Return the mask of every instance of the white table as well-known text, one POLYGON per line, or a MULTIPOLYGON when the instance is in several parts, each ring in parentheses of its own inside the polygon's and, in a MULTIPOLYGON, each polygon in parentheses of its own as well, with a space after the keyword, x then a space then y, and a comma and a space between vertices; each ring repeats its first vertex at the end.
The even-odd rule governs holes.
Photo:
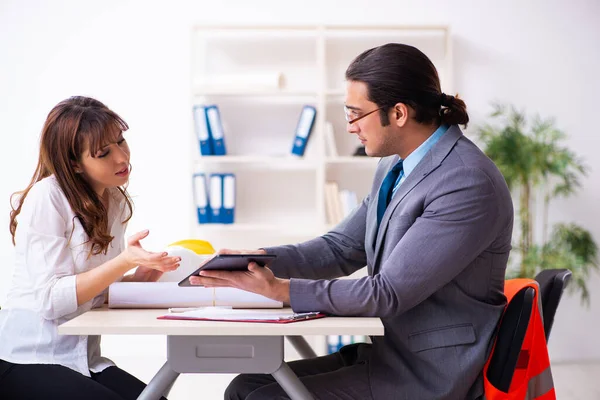
MULTIPOLYGON (((167 335, 167 361, 152 379, 138 399, 147 400, 158 399, 169 390, 180 373, 270 373, 293 400, 312 399, 312 396, 284 361, 284 337, 288 337, 303 357, 314 356, 314 352, 301 336, 306 335, 363 335, 380 336, 384 334, 384 328, 379 318, 346 317, 329 317, 286 324, 203 321, 160 320, 156 317, 166 314, 166 310, 119 310, 100 308, 83 314, 59 326, 59 334, 78 335, 126 334, 131 335, 167 335)), ((259 310, 265 313, 282 313, 281 309, 275 310, 259 310)), ((286 312, 292 313, 290 308, 286 312)))

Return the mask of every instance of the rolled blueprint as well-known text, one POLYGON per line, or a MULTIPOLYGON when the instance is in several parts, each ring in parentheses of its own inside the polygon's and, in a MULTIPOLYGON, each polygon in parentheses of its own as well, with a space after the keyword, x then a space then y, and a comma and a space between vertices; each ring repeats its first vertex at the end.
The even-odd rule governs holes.
POLYGON ((179 287, 176 282, 117 282, 109 285, 109 308, 153 308, 188 307, 229 306, 235 308, 283 308, 282 303, 257 294, 234 288, 179 287))

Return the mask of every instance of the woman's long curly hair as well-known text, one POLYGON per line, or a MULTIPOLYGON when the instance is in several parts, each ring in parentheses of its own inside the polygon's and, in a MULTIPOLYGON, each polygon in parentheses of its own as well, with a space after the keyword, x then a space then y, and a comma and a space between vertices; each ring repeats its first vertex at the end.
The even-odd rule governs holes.
MULTIPOLYGON (((25 190, 14 193, 11 197, 10 228, 13 244, 15 244, 15 235, 17 227, 17 217, 21 211, 24 200, 35 183, 51 175, 55 176, 72 209, 82 225, 91 243, 90 255, 105 253, 113 238, 109 231, 107 210, 100 198, 81 174, 76 173, 74 165, 79 162, 87 145, 91 155, 95 154, 104 146, 114 140, 115 132, 120 133, 127 130, 128 126, 124 120, 99 101, 88 97, 75 96, 61 102, 50 111, 43 128, 40 141, 40 151, 37 166, 30 183, 25 190), (13 203, 14 196, 18 197, 13 203)), ((118 187, 129 210, 127 218, 121 222, 125 223, 131 218, 133 210, 132 202, 125 187, 118 187)))

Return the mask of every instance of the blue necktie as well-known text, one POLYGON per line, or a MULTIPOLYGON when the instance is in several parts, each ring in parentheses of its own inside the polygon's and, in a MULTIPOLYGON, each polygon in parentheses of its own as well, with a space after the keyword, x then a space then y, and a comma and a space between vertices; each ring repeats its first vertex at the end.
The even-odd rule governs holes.
POLYGON ((379 198, 377 208, 377 225, 379 228, 379 225, 387 207, 391 200, 394 186, 402 170, 403 161, 401 159, 388 173, 384 179, 380 188, 379 193, 379 198))

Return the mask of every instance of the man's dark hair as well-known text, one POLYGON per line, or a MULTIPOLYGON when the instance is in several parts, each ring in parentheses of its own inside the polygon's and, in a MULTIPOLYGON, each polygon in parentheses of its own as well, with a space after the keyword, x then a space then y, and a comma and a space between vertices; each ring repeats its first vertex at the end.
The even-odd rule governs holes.
POLYGON ((415 120, 420 123, 460 124, 465 126, 469 120, 464 101, 454 96, 444 94, 441 90, 438 74, 433 64, 427 56, 416 48, 405 44, 390 43, 365 51, 354 59, 346 71, 346 80, 364 82, 368 89, 368 99, 382 108, 380 115, 381 123, 385 126, 389 125, 388 110, 398 103, 403 103, 415 109, 415 120))

